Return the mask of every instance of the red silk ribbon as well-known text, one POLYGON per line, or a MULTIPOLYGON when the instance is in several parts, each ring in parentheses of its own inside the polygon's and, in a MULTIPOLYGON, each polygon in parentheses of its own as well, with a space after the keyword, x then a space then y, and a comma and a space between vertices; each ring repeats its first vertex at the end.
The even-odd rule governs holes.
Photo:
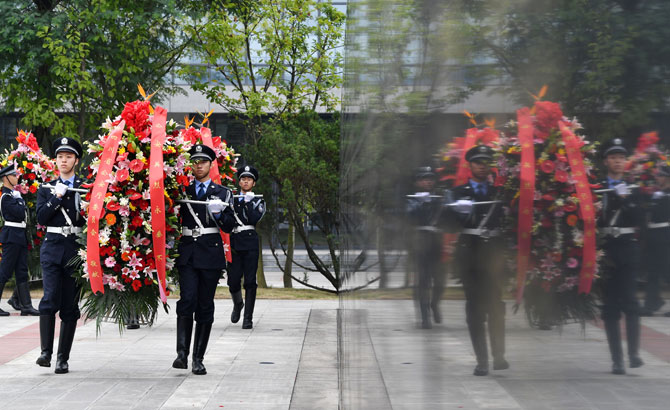
POLYGON ((529 264, 530 250, 532 235, 533 213, 533 205, 535 186, 535 161, 533 135, 534 134, 532 120, 528 109, 524 108, 517 111, 518 131, 518 137, 521 149, 520 193, 518 215, 518 224, 517 279, 517 286, 516 301, 518 305, 523 298, 526 276, 529 264))
POLYGON ((163 108, 159 106, 155 110, 151 132, 151 139, 149 180, 150 186, 151 218, 153 249, 159 285, 160 297, 163 303, 167 303, 166 284, 166 228, 165 205, 163 175, 164 177, 163 147, 165 142, 166 134, 165 128, 166 124, 167 111, 163 108))
POLYGON ((593 204, 592 192, 589 185, 582 155, 580 149, 580 144, 572 130, 559 120, 559 126, 566 148, 567 157, 576 183, 576 189, 577 193, 584 226, 583 237, 583 245, 582 266, 579 280, 578 293, 584 293, 589 294, 595 273, 596 263, 595 212, 593 204))
MULTIPOLYGON (((224 244, 224 250, 226 259, 229 263, 232 262, 232 251, 230 245, 230 235, 220 230, 221 237, 224 244)), ((204 145, 205 145, 216 151, 216 147, 214 145, 210 129, 204 126, 201 130, 201 134, 204 145)), ((210 177, 212 181, 220 185, 221 183, 221 177, 219 172, 218 161, 216 158, 212 163, 212 167, 210 169, 210 177)))
POLYGON ((97 174, 91 194, 91 198, 88 210, 87 239, 87 261, 88 273, 92 291, 95 295, 98 292, 104 294, 104 289, 102 268, 100 264, 99 221, 104 209, 104 202, 105 196, 117 154, 118 146, 122 136, 125 125, 125 121, 121 121, 110 134, 105 144, 101 158, 97 174))

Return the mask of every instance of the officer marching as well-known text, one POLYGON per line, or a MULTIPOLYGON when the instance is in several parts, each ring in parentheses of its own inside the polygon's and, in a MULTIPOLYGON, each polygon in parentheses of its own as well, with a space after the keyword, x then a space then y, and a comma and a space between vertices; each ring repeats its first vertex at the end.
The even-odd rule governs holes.
POLYGON ((238 181, 240 188, 241 197, 236 198, 234 202, 234 212, 236 225, 231 236, 231 246, 233 253, 233 258, 228 270, 228 284, 233 302, 233 310, 231 314, 231 323, 239 322, 241 311, 244 306, 243 329, 253 329, 253 314, 257 290, 256 274, 260 249, 258 235, 254 228, 264 215, 266 210, 265 203, 262 197, 257 197, 252 191, 259 177, 258 171, 252 166, 247 165, 237 171, 238 181), (244 278, 245 300, 242 299, 242 277, 244 278))
POLYGON ((421 327, 425 329, 432 329, 431 314, 436 324, 442 321, 439 305, 444 288, 444 272, 441 268, 440 257, 442 249, 442 231, 436 226, 439 221, 443 208, 443 199, 433 194, 437 177, 432 168, 428 166, 416 169, 414 184, 417 192, 407 198, 407 209, 408 217, 413 229, 411 242, 413 258, 415 263, 418 278, 415 288, 415 298, 419 305, 421 317, 421 327))
POLYGON ((658 168, 655 175, 656 183, 656 190, 651 196, 648 201, 647 226, 647 235, 645 243, 647 248, 648 264, 647 280, 644 305, 640 312, 641 316, 653 316, 655 311, 659 310, 665 303, 661 295, 661 281, 670 271, 670 255, 668 251, 670 247, 670 166, 664 165, 658 168))
POLYGON ((179 274, 180 298, 177 304, 177 357, 172 364, 174 368, 187 369, 194 319, 196 323, 193 347, 192 374, 203 375, 207 373, 203 362, 209 339, 214 318, 214 297, 221 274, 227 265, 220 230, 230 232, 235 224, 231 205, 232 193, 229 189, 213 182, 210 178, 210 169, 216 157, 215 151, 204 145, 193 145, 189 151, 195 180, 187 187, 186 192, 191 200, 207 201, 208 205, 186 203, 181 205, 180 214, 183 228, 178 250, 179 254, 176 264, 179 274))
POLYGON ((601 182, 602 186, 613 191, 603 193, 601 214, 598 220, 598 232, 601 237, 605 260, 603 264, 602 283, 602 315, 613 364, 611 373, 620 375, 626 373, 624 365, 620 329, 621 312, 625 314, 626 331, 630 368, 642 367, 643 362, 639 356, 640 334, 639 304, 636 297, 638 258, 638 241, 636 235, 643 221, 643 217, 639 194, 630 190, 623 178, 628 152, 620 138, 615 138, 604 143, 602 147, 602 156, 607 173, 606 179, 601 182))
MULTIPOLYGON (((0 243, 2 243, 2 259, 0 263, 0 299, 1 299, 5 284, 11 278, 12 272, 16 275, 16 292, 18 296, 18 308, 23 316, 29 315, 36 316, 40 313, 33 307, 29 291, 27 257, 28 253, 26 231, 27 207, 19 191, 14 189, 18 182, 14 165, 10 165, 0 170, 0 177, 3 183, 0 204, 0 215, 5 222, 0 233, 0 243)), ((0 309, 0 316, 9 316, 8 312, 0 309)))
POLYGON ((488 182, 491 172, 490 165, 493 160, 493 149, 483 145, 474 147, 467 151, 465 158, 469 163, 472 176, 468 183, 454 188, 450 193, 453 200, 448 208, 448 216, 461 228, 455 255, 456 269, 460 272, 466 299, 466 320, 477 362, 474 372, 474 376, 486 376, 489 372, 489 365, 485 323, 487 321, 493 359, 493 370, 503 370, 510 367, 504 357, 505 349, 505 305, 502 299, 502 268, 504 264, 503 246, 500 229, 504 212, 500 203, 478 205, 473 202, 494 201, 498 190, 488 182))
POLYGON ((53 347, 55 324, 55 313, 59 312, 61 323, 55 374, 69 373, 68 362, 78 320, 80 316, 79 303, 80 288, 73 277, 75 268, 67 265, 77 253, 80 247, 76 240, 85 223, 85 218, 80 215, 81 203, 79 194, 68 190, 68 188, 79 188, 83 181, 75 174, 75 168, 79 163, 82 153, 81 145, 72 138, 60 138, 53 143, 53 150, 60 175, 58 179, 46 183, 38 190, 37 209, 37 220, 39 224, 47 226, 47 232, 40 250, 40 259, 43 276, 44 295, 39 304, 40 324, 41 356, 37 359, 37 364, 44 367, 50 367, 53 347))

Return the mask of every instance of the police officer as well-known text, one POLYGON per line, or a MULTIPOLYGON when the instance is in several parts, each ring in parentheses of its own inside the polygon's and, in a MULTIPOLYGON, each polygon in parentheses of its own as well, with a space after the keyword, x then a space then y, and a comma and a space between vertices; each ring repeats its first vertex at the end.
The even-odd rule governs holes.
POLYGON ((419 305, 421 316, 421 328, 428 329, 432 327, 430 311, 436 324, 441 322, 441 316, 439 305, 444 287, 444 273, 441 268, 440 257, 442 246, 442 231, 436 226, 442 213, 443 207, 443 200, 434 193, 436 175, 431 167, 427 166, 418 168, 415 175, 415 187, 417 192, 407 197, 407 210, 409 221, 412 225, 412 241, 411 239, 413 257, 417 271, 418 279, 415 289, 415 298, 419 305))
POLYGON ((656 190, 649 199, 647 217, 647 233, 646 242, 648 267, 645 303, 641 311, 641 316, 651 316, 665 304, 661 296, 661 278, 668 274, 670 270, 670 227, 670 166, 664 165, 658 168, 655 176, 656 182, 656 190))
POLYGON ((621 138, 615 138, 604 143, 601 152, 607 175, 600 185, 613 190, 602 195, 602 210, 598 220, 598 231, 601 238, 602 248, 605 252, 602 276, 602 316, 613 363, 612 374, 625 374, 619 322, 623 311, 626 317, 626 331, 630 367, 635 368, 644 365, 638 354, 640 339, 639 305, 635 295, 638 264, 638 246, 637 233, 643 218, 639 193, 631 190, 624 180, 624 171, 628 153, 621 138))
MULTIPOLYGON (((16 277, 16 290, 19 296, 19 308, 22 316, 31 315, 36 317, 40 313, 34 308, 30 297, 28 279, 26 225, 27 214, 26 205, 19 192, 13 189, 19 181, 13 164, 0 170, 0 177, 3 183, 0 204, 0 214, 5 222, 0 234, 0 243, 2 243, 2 259, 0 263, 0 300, 6 283, 14 272, 16 277)), ((7 316, 10 314, 0 309, 0 316, 7 316)))
POLYGON ((172 364, 174 368, 187 369, 189 352, 194 319, 196 324, 192 363, 192 373, 199 375, 207 374, 203 361, 207 347, 214 318, 214 297, 221 274, 226 266, 225 254, 219 229, 229 233, 235 224, 231 205, 232 193, 229 189, 213 182, 210 178, 210 168, 217 155, 212 149, 204 145, 195 145, 189 150, 195 180, 187 188, 186 193, 190 199, 209 202, 206 204, 181 204, 180 215, 183 228, 178 250, 179 256, 176 263, 179 274, 180 298, 177 304, 177 357, 172 364))
POLYGON ((482 145, 474 147, 467 151, 465 158, 469 163, 472 176, 467 183, 454 188, 450 194, 448 210, 449 220, 456 221, 461 230, 455 254, 456 269, 460 272, 466 299, 466 320, 477 362, 474 372, 474 376, 483 376, 489 373, 488 349, 486 335, 485 322, 488 322, 488 327, 494 370, 508 369, 509 365, 504 357, 505 349, 505 305, 502 299, 502 266, 504 265, 503 246, 500 229, 504 211, 500 203, 478 205, 474 203, 496 200, 497 189, 489 181, 494 151, 489 147, 482 145))
POLYGON ((237 174, 241 197, 235 198, 234 207, 236 225, 231 236, 231 246, 233 253, 232 261, 229 268, 227 281, 233 302, 233 310, 231 314, 231 322, 235 323, 239 322, 241 311, 244 306, 243 329, 253 329, 253 313, 255 304, 257 288, 256 274, 260 249, 258 236, 255 230, 255 226, 261 219, 266 212, 265 203, 262 197, 256 197, 252 190, 260 176, 258 172, 253 166, 247 165, 238 170, 237 174), (244 276, 245 303, 242 299, 242 278, 244 276))
POLYGON ((69 266, 69 262, 77 253, 80 247, 77 241, 77 235, 81 233, 86 219, 80 214, 81 206, 80 194, 67 189, 80 187, 83 181, 76 175, 75 168, 79 163, 82 153, 81 145, 72 138, 59 138, 52 144, 59 173, 59 178, 48 182, 38 190, 37 209, 37 222, 47 227, 47 232, 40 250, 40 259, 43 276, 44 295, 39 304, 40 324, 41 356, 37 359, 37 364, 44 367, 50 367, 53 348, 55 321, 55 313, 59 312, 61 323, 55 373, 61 374, 69 371, 68 362, 78 320, 80 316, 79 303, 80 288, 73 277, 74 267, 69 266))

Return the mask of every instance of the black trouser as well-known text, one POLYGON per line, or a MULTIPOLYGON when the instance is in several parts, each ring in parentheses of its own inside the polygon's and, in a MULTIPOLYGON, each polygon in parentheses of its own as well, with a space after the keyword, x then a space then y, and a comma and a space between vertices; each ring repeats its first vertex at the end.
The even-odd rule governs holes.
POLYGON ((232 262, 228 264, 228 274, 227 285, 228 283, 230 293, 235 293, 241 291, 241 282, 243 276, 244 278, 244 286, 245 290, 256 289, 257 285, 256 274, 258 266, 258 262, 259 252, 257 248, 252 250, 233 250, 232 262))
POLYGON ((441 235, 433 232, 417 232, 414 243, 415 247, 414 253, 418 278, 416 289, 416 298, 419 304, 423 316, 428 314, 428 306, 436 308, 439 304, 444 287, 444 273, 441 268, 441 261, 440 261, 442 246, 441 235))
POLYGON ((40 251, 40 261, 42 270, 44 294, 39 304, 40 315, 54 315, 57 311, 62 321, 66 322, 77 321, 80 317, 79 303, 80 289, 73 275, 74 267, 67 267, 70 260, 76 253, 78 246, 73 236, 66 238, 62 238, 56 243, 52 243, 47 240, 42 244, 40 251))
POLYGON ((636 295, 639 244, 631 235, 625 235, 618 238, 609 238, 604 243, 605 259, 603 264, 602 283, 603 296, 602 319, 619 321, 621 314, 639 316, 639 305, 636 295))
POLYGON ((670 271, 670 228, 658 228, 650 230, 646 244, 647 250, 646 254, 647 264, 647 281, 644 307, 652 310, 656 310, 663 304, 663 300, 661 296, 661 279, 666 277, 670 271))
POLYGON ((4 243, 2 246, 2 259, 0 262, 0 284, 5 284, 11 277, 13 272, 14 273, 17 284, 27 282, 28 280, 28 270, 27 259, 28 251, 27 246, 13 243, 4 243))
POLYGON ((466 318, 475 353, 480 364, 485 364, 488 359, 488 353, 485 324, 488 320, 489 335, 491 342, 491 347, 494 359, 502 359, 504 354, 505 305, 502 299, 502 280, 504 261, 502 247, 498 239, 487 240, 471 235, 461 235, 459 241, 455 263, 461 274, 466 300, 466 318))
POLYGON ((214 305, 214 298, 216 290, 221 274, 221 270, 215 270, 195 269, 188 265, 177 266, 179 271, 180 298, 177 304, 177 315, 187 317, 195 317, 195 321, 202 324, 206 324, 213 323, 215 306, 214 305))

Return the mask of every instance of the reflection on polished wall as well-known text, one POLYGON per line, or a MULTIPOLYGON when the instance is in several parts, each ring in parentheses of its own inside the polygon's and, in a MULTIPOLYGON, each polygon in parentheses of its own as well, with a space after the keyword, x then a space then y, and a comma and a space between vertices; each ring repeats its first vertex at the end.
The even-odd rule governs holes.
MULTIPOLYGON (((492 121, 502 125, 514 117, 517 108, 531 105, 544 85, 548 87, 544 99, 559 102, 566 116, 578 115, 588 135, 598 140, 620 135, 632 146, 640 132, 657 129, 662 141, 670 137, 670 121, 667 106, 669 52, 661 40, 668 29, 660 26, 659 16, 670 16, 670 6, 661 1, 639 2, 596 1, 592 2, 525 1, 349 0, 342 102, 341 229, 343 288, 339 306, 341 409, 442 408, 446 396, 458 403, 468 389, 449 386, 454 375, 471 376, 474 359, 464 318, 463 295, 447 261, 419 259, 411 250, 418 240, 407 216, 407 195, 418 191, 415 178, 417 167, 440 167, 444 146, 473 125, 463 111, 475 114, 475 122, 492 121), (441 276, 432 280, 441 287, 440 320, 430 329, 421 328, 420 307, 416 301, 417 266, 436 263, 441 276), (627 28, 643 26, 647 29, 643 36, 625 34, 627 28)), ((523 313, 513 314, 510 300, 507 304, 508 340, 531 331, 523 313)), ((439 181, 431 192, 441 195, 448 182, 439 181)), ((565 327, 566 334, 583 335, 582 329, 565 327)), ((541 352, 541 347, 532 347, 522 359, 541 352)), ((607 348, 603 343, 601 360, 606 364, 607 348)))

